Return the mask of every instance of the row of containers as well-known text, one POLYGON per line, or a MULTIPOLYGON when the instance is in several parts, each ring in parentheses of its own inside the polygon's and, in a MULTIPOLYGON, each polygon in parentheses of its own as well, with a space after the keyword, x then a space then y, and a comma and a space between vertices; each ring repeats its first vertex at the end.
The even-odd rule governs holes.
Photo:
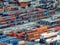
MULTIPOLYGON (((4 35, 0 35, 0 45, 31 45, 31 44, 22 40, 20 40, 16 37, 9 37, 3 34, 4 35)), ((34 44, 33 42, 32 44, 34 44)))
POLYGON ((1 24, 0 28, 8 27, 16 25, 17 25, 21 24, 19 25, 24 24, 30 22, 36 21, 41 19, 44 18, 50 17, 51 15, 55 13, 55 12, 54 8, 53 10, 49 10, 39 8, 35 11, 33 10, 30 10, 30 11, 26 13, 27 12, 20 12, 18 11, 14 12, 16 11, 11 11, 0 13, 0 26, 1 24), (15 14, 12 14, 13 13, 15 14))
POLYGON ((27 42, 22 40, 20 40, 15 37, 9 37, 5 35, 0 35, 0 45, 31 45, 35 43, 30 44, 32 43, 31 42, 27 42))
POLYGON ((51 32, 56 32, 60 30, 59 26, 52 28, 49 26, 43 26, 45 27, 40 27, 35 29, 29 30, 24 31, 26 32, 18 31, 17 31, 6 33, 7 36, 18 37, 16 38, 23 40, 29 40, 27 41, 38 39, 41 37, 41 34, 46 33, 50 34, 48 33, 51 32), (17 35, 18 36, 16 36, 16 35, 17 35))
MULTIPOLYGON (((34 1, 32 0, 30 2, 28 1, 28 2, 21 2, 18 0, 20 7, 25 7, 25 6, 28 6, 29 4, 30 3, 30 5, 34 7, 34 3, 36 6, 39 6, 40 8, 49 8, 49 9, 55 8, 57 4, 56 2, 58 2, 59 3, 58 0, 56 1, 56 0, 40 0, 40 1, 37 1, 36 0, 34 1), (29 2, 29 3, 28 3, 29 2)), ((4 2, 8 2, 6 4, 4 3, 6 5, 8 3, 9 4, 10 2, 13 2, 14 3, 14 2, 17 2, 16 0, 14 1, 14 0, 3 0, 4 2)), ((15 3, 16 4, 16 3, 15 3)), ((17 3, 18 4, 18 3, 17 3)))
MULTIPOLYGON (((24 24, 29 22, 37 21, 37 20, 40 20, 42 18, 50 17, 53 14, 55 13, 55 9, 51 9, 51 10, 49 9, 47 10, 47 9, 43 9, 41 7, 33 10, 33 9, 27 10, 24 11, 24 10, 22 11, 22 10, 19 10, 19 9, 17 10, 17 7, 16 8, 14 6, 11 5, 6 7, 6 9, 5 8, 2 9, 1 7, 0 11, 2 11, 2 12, 0 12, 0 15, 1 15, 1 20, 0 21, 1 23, 0 24, 1 25, 0 28, 6 28, 6 27, 14 26, 14 25, 21 25, 21 24, 24 24), (2 13, 3 12, 3 14, 2 13)), ((46 4, 48 2, 48 3, 50 2, 53 3, 54 2, 54 0, 52 0, 50 1, 50 0, 44 0, 44 1, 42 0, 40 1, 40 3, 43 3, 46 4)), ((4 2, 4 5, 5 3, 8 3, 12 1, 12 3, 15 2, 11 0, 9 1, 9 0, 3 0, 7 2, 4 2)), ((49 6, 52 7, 49 5, 49 6, 47 6, 47 8, 49 8, 49 6)), ((46 7, 46 6, 43 5, 43 7, 46 7)), ((5 7, 3 6, 3 7, 5 7)), ((3 4, 2 4, 3 5, 3 4)), ((7 5, 7 4, 6 4, 7 5)))
MULTIPOLYGON (((14 31, 14 32, 11 32, 9 33, 7 32, 6 35, 3 34, 0 34, 0 45, 8 45, 8 44, 17 45, 18 44, 18 45, 21 44, 21 42, 18 42, 22 40, 26 40, 27 41, 28 40, 28 42, 33 41, 34 42, 34 40, 36 40, 36 39, 40 39, 40 41, 39 42, 41 45, 45 44, 44 45, 60 45, 60 35, 58 35, 58 33, 60 29, 58 25, 57 27, 54 27, 54 30, 55 32, 52 32, 52 29, 50 28, 50 26, 44 26, 44 27, 36 28, 36 29, 34 29, 31 31, 31 30, 25 32, 21 32, 19 31, 19 32, 16 32, 14 31), (41 35, 44 36, 45 35, 45 37, 41 38, 41 35), (46 32, 50 30, 51 32, 46 32), (45 35, 46 33, 47 35, 45 35), (26 36, 27 34, 28 36, 26 36), (7 36, 9 36, 7 37, 7 36), (45 38, 45 37, 47 37, 45 38), (19 38, 17 39, 17 38, 19 38), (52 35, 51 35, 52 34, 52 35), (57 35, 58 35, 58 36, 57 35)), ((30 45, 32 45, 31 43, 30 45)), ((35 44, 35 43, 32 43, 35 44)))
POLYGON ((28 41, 27 43, 25 40, 25 42, 16 38, 17 37, 8 37, 5 35, 0 35, 0 39, 1 37, 0 41, 0 45, 24 45, 22 44, 27 45, 33 45, 31 44, 35 45, 39 44, 40 45, 60 45, 60 37, 59 36, 52 38, 54 37, 44 40, 45 39, 40 39, 39 43, 36 42, 32 43, 33 41, 32 42, 28 41), (40 43, 40 41, 41 41, 41 42, 40 43))
POLYGON ((15 37, 8 37, 5 35, 0 35, 0 45, 7 45, 8 44, 17 45, 19 40, 15 37))
MULTIPOLYGON (((28 41, 27 43, 25 43, 26 41, 25 42, 16 38, 16 37, 6 37, 6 35, 0 35, 0 37, 1 39, 0 39, 0 45, 22 45, 23 43, 25 45, 27 44, 27 45, 32 45, 33 44, 33 45, 35 44, 37 45, 36 42, 35 43, 31 43, 34 42, 33 40, 32 42, 28 41), (29 44, 28 42, 30 42, 29 44)), ((40 39, 41 42, 39 42, 39 45, 43 45, 44 44, 44 45, 60 45, 60 37, 58 36, 53 38, 53 37, 50 38, 45 40, 44 39, 40 39)))

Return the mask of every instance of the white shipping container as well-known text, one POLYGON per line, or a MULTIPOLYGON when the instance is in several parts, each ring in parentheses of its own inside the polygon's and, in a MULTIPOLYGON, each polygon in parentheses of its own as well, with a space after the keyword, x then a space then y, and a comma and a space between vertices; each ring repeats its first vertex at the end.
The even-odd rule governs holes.
POLYGON ((31 0, 17 0, 20 2, 29 2, 31 0))

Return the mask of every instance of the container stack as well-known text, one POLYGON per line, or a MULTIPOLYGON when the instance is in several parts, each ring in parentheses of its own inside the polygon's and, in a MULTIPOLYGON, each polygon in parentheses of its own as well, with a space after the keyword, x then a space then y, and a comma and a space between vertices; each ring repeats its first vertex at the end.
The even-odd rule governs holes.
POLYGON ((60 0, 0 0, 0 45, 60 45, 60 0))

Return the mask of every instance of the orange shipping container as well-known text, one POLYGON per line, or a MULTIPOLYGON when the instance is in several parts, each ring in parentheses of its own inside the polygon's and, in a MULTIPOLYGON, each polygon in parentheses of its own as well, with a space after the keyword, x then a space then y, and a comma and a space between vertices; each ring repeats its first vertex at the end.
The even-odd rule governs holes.
POLYGON ((39 37, 40 39, 40 34, 39 33, 35 33, 34 36, 34 38, 38 39, 39 37))
POLYGON ((38 33, 39 32, 42 33, 47 31, 50 27, 51 26, 44 26, 36 29, 38 33))
POLYGON ((27 40, 32 40, 30 39, 34 38, 34 33, 28 33, 30 34, 26 34, 28 35, 27 40))
POLYGON ((12 36, 12 33, 7 33, 6 35, 8 36, 12 36))
POLYGON ((28 2, 20 2, 20 7, 24 7, 28 5, 28 2))

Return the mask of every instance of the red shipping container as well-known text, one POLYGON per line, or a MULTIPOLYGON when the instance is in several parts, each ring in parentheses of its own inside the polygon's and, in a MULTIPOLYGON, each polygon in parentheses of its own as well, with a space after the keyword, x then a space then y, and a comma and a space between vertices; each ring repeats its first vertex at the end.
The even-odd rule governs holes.
POLYGON ((56 26, 55 28, 54 26, 55 31, 56 31, 60 30, 60 26, 56 26))
POLYGON ((6 19, 2 19, 1 21, 0 19, 0 22, 6 22, 6 19))
POLYGON ((12 17, 10 18, 8 19, 10 20, 16 20, 16 17, 12 17))
POLYGON ((42 13, 43 11, 43 9, 39 8, 38 7, 38 12, 42 13))
POLYGON ((0 45, 8 45, 5 43, 1 44, 0 45))
POLYGON ((12 36, 14 36, 14 37, 18 34, 15 32, 16 31, 12 32, 12 36))
POLYGON ((21 32, 23 33, 18 33, 17 35, 18 39, 24 39, 22 37, 25 32, 21 32))
POLYGON ((14 23, 10 23, 10 26, 14 26, 14 23))

